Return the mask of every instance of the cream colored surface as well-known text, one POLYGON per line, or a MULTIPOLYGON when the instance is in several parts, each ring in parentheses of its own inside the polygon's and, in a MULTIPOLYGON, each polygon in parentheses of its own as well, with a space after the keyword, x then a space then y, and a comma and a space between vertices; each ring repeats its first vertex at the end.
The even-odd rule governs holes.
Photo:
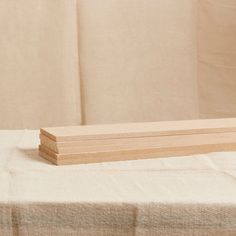
POLYGON ((236 232, 236 153, 214 153, 189 157, 176 157, 165 159, 155 159, 97 164, 66 166, 54 166, 38 156, 38 131, 22 131, 0 131, 0 235, 29 235, 34 236, 39 234, 48 235, 88 235, 93 236, 97 235, 130 236, 153 235, 174 236, 179 235, 234 236, 236 232))
POLYGON ((150 121, 200 118, 232 117, 236 115, 236 29, 236 5, 235 0, 100 0, 0 0, 0 128, 30 128, 34 127, 102 123, 150 121))

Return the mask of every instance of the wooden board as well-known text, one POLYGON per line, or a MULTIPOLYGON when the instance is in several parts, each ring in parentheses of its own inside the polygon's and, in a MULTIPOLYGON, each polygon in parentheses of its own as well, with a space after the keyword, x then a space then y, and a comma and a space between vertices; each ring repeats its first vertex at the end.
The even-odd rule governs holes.
POLYGON ((174 156, 183 156, 196 154, 200 154, 212 152, 227 151, 236 151, 236 143, 229 143, 225 144, 210 144, 191 146, 174 147, 164 148, 149 148, 137 150, 138 149, 130 150, 108 151, 93 152, 72 154, 56 154, 47 149, 42 146, 39 147, 39 154, 43 157, 50 161, 54 164, 58 165, 77 164, 95 163, 104 162, 118 161, 131 160, 153 158, 167 157, 174 156))
POLYGON ((86 140, 70 142, 60 143, 51 140, 43 135, 40 136, 41 140, 41 145, 49 149, 55 153, 61 154, 76 153, 90 152, 111 151, 117 151, 127 149, 134 149, 139 150, 143 148, 161 148, 178 147, 200 145, 222 144, 225 143, 236 143, 236 132, 230 132, 228 133, 218 133, 200 134, 178 135, 169 136, 149 137, 144 137, 112 139, 90 140, 86 140), (59 144, 63 144, 62 146, 59 144), (68 146, 65 145, 68 144, 68 146))
POLYGON ((120 124, 104 125, 88 125, 84 126, 64 127, 42 128, 41 133, 51 139, 58 142, 68 142, 84 140, 99 139, 107 139, 124 138, 161 136, 194 134, 211 133, 236 132, 236 118, 229 118, 227 119, 219 119, 197 120, 175 121, 154 122, 140 123, 120 124))

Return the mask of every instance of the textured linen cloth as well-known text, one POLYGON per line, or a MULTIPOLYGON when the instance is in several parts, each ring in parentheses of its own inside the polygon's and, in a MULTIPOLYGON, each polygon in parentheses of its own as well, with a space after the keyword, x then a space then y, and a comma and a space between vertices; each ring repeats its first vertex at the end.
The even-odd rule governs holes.
POLYGON ((230 152, 191 156, 107 163, 65 166, 55 166, 38 156, 37 150, 38 140, 38 131, 20 130, 18 131, 0 131, 0 236, 17 235, 31 236, 40 235, 76 235, 103 236, 107 235, 120 236, 142 236, 146 235, 181 236, 197 235, 201 236, 218 235, 236 236, 236 153, 230 152))

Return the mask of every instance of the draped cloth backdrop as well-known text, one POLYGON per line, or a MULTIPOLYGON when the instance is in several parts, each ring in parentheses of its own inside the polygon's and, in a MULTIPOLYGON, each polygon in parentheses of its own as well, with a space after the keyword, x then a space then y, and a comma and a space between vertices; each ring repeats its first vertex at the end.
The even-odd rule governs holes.
POLYGON ((85 124, 167 120, 201 118, 229 117, 236 116, 236 0, 74 0, 0 0, 0 129, 37 128, 43 126, 51 126, 85 124))

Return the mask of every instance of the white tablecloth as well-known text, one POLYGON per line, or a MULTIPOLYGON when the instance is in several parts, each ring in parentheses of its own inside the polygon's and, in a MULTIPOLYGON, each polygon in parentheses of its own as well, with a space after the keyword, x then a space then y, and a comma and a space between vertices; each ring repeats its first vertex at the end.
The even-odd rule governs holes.
POLYGON ((37 147, 39 143, 38 131, 20 130, 18 131, 0 131, 0 235, 6 236, 11 235, 75 235, 104 236, 108 235, 121 236, 162 235, 166 236, 215 235, 236 235, 236 153, 215 153, 194 156, 107 163, 65 166, 55 166, 38 156, 37 147))

